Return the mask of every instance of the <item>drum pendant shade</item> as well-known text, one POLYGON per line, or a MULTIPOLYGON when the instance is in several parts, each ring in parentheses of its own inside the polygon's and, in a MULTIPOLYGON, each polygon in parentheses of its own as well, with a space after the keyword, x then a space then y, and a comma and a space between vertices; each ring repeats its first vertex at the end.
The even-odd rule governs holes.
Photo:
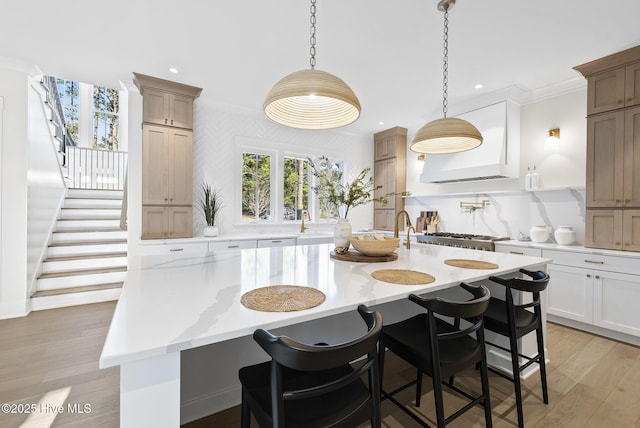
POLYGON ((356 95, 343 80, 329 73, 314 69, 296 71, 286 76, 276 83, 267 96, 263 106, 265 114, 273 121, 289 127, 303 129, 327 129, 345 126, 354 122, 360 115, 361 105, 356 95))
POLYGON ((478 129, 470 123, 462 119, 456 118, 441 118, 428 123, 418 130, 413 139, 410 149, 415 152, 429 154, 441 154, 461 152, 475 148, 482 144, 483 138, 478 129))

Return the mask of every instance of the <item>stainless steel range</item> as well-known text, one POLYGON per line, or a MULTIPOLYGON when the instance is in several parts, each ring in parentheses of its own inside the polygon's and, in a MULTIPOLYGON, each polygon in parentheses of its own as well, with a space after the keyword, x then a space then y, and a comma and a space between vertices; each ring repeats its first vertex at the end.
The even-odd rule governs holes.
POLYGON ((495 247, 494 242, 511 239, 508 237, 497 237, 484 235, 466 234, 442 232, 437 232, 435 233, 426 233, 423 235, 416 235, 417 242, 424 243, 474 249, 488 251, 495 251, 495 247))

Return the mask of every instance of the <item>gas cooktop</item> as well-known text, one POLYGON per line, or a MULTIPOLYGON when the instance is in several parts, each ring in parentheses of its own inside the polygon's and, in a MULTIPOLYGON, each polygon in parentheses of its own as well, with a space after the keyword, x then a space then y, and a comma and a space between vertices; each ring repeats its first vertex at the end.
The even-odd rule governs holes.
POLYGON ((475 249, 489 251, 494 251, 495 247, 494 242, 511 239, 508 237, 501 237, 485 235, 459 233, 441 232, 434 233, 427 233, 417 236, 417 241, 423 243, 475 249))

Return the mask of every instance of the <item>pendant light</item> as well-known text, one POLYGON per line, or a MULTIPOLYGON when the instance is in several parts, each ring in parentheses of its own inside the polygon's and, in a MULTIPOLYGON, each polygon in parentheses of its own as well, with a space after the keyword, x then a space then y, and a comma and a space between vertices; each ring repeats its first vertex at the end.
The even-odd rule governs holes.
POLYGON ((441 0, 438 4, 438 9, 444 12, 444 53, 443 76, 443 111, 444 117, 428 123, 418 130, 413 139, 410 149, 415 152, 429 154, 439 154, 454 153, 472 149, 482 144, 483 137, 476 127, 467 121, 457 118, 447 118, 448 92, 448 12, 455 4, 455 0, 441 0))
POLYGON ((358 119, 361 108, 358 98, 348 85, 341 79, 329 73, 315 69, 316 19, 316 0, 311 0, 310 69, 297 71, 286 76, 276 83, 267 96, 263 106, 266 116, 277 123, 294 128, 305 129, 326 129, 335 128, 347 125, 358 119))

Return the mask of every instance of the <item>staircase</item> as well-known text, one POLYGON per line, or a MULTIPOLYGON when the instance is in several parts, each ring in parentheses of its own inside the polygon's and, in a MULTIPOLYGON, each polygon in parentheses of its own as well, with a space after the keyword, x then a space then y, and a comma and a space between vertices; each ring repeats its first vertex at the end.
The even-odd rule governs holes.
POLYGON ((97 190, 69 189, 63 207, 60 211, 56 229, 52 234, 46 257, 42 264, 42 274, 37 278, 36 291, 31 297, 32 310, 40 310, 114 300, 118 300, 127 269, 127 231, 120 228, 122 197, 123 192, 114 190, 97 190))

